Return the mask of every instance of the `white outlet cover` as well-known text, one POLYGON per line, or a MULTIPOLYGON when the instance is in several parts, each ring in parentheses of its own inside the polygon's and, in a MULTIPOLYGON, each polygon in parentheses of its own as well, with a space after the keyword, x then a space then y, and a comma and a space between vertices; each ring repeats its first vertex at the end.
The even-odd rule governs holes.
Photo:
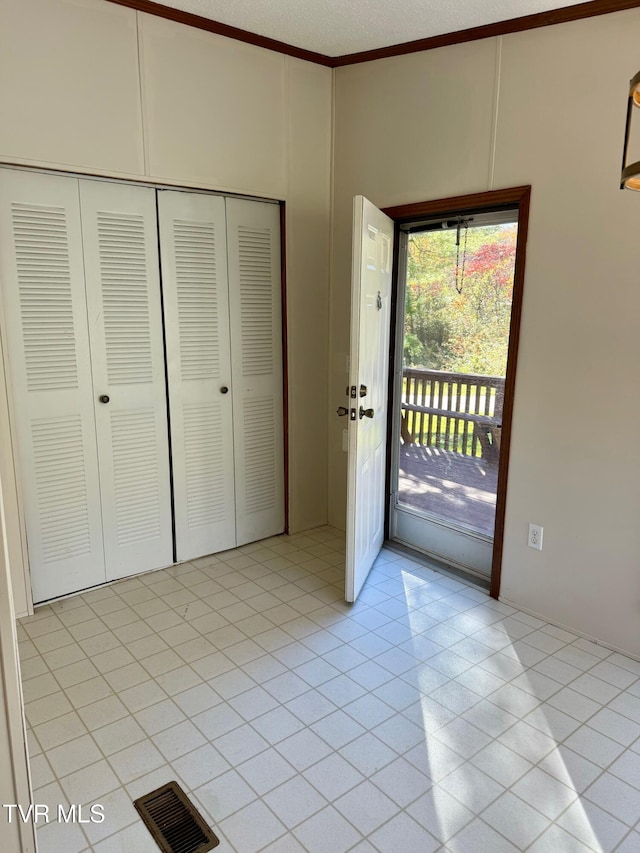
POLYGON ((537 550, 542 550, 543 538, 543 527, 539 525, 529 524, 528 542, 528 546, 537 550))

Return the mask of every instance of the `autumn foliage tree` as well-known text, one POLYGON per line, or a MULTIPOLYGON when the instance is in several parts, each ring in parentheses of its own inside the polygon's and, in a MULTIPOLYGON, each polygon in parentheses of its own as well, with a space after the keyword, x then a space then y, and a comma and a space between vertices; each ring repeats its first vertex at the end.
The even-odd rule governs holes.
POLYGON ((466 253, 464 227, 461 231, 460 246, 456 245, 457 228, 412 234, 409 240, 404 355, 406 366, 466 373, 478 373, 499 376, 505 375, 514 273, 516 238, 516 225, 510 224, 469 228, 466 235, 466 253))

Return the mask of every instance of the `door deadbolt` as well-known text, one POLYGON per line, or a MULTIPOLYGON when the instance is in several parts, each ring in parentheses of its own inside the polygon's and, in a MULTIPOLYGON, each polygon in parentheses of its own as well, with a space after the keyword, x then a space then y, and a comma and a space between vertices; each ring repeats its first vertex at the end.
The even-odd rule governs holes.
POLYGON ((222 386, 219 391, 223 394, 227 394, 229 390, 230 389, 226 386, 222 386))
POLYGON ((104 394, 99 396, 99 401, 104 404, 105 404, 109 403, 110 399, 109 395, 104 394))
POLYGON ((374 417, 374 409, 372 408, 364 409, 361 405, 359 408, 359 418, 362 419, 363 417, 372 418, 374 417))

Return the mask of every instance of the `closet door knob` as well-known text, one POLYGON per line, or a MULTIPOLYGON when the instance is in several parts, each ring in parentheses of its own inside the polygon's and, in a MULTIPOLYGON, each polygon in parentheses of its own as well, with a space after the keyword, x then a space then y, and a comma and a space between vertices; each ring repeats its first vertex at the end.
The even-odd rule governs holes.
POLYGON ((229 390, 230 389, 226 386, 222 386, 219 391, 223 394, 227 394, 229 390))
POLYGON ((109 403, 110 399, 109 395, 104 394, 99 396, 99 401, 104 404, 105 404, 109 403))

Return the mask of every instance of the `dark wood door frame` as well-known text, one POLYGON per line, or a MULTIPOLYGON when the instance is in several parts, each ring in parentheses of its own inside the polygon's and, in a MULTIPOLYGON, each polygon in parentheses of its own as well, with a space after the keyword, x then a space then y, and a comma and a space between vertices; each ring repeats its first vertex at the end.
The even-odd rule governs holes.
MULTIPOLYGON (((434 216, 454 216, 512 208, 518 211, 518 224, 512 304, 509 336, 502 424, 502 436, 497 484, 496 511, 490 587, 490 595, 495 599, 499 598, 501 575, 512 418, 522 307, 531 186, 521 186, 513 188, 473 194, 386 208, 382 211, 395 222, 395 241, 393 275, 393 295, 390 359, 394 359, 398 304, 396 299, 399 269, 399 238, 401 225, 434 216)), ((393 399, 393 364, 390 370, 389 400, 393 399)), ((395 416, 390 405, 389 410, 390 421, 388 435, 393 435, 391 419, 395 416)), ((387 481, 390 475, 390 452, 387 456, 387 481)))

